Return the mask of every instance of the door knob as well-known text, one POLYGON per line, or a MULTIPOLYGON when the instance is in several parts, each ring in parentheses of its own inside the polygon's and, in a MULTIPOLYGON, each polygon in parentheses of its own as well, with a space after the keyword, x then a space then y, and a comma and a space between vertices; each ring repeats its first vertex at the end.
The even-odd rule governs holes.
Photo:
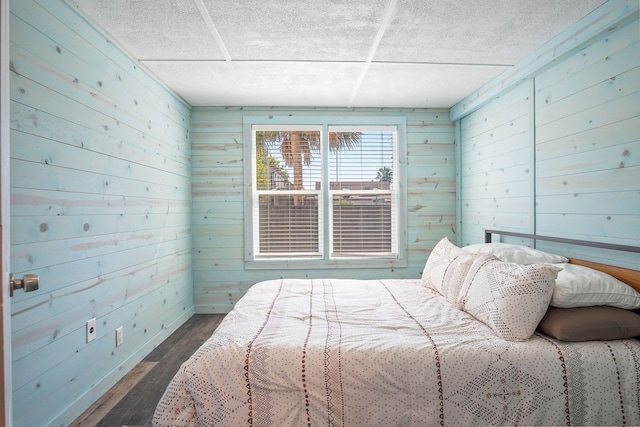
POLYGON ((12 274, 10 274, 10 296, 13 296, 13 291, 21 288, 26 292, 36 291, 39 287, 39 276, 36 274, 26 274, 20 279, 14 279, 12 274))

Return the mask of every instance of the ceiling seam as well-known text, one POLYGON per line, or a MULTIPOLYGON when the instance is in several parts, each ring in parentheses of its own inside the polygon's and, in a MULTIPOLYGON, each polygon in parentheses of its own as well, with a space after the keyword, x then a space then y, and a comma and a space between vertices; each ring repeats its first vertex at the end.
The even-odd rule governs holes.
POLYGON ((208 11, 202 0, 193 0, 205 23, 216 43, 222 52, 224 57, 227 62, 231 62, 231 56, 224 43, 214 24, 208 11))
POLYGON ((371 64, 380 44, 382 38, 391 20, 397 4, 397 0, 391 0, 388 4, 380 26, 368 54, 367 58, 352 92, 349 102, 348 107, 352 107, 355 98, 359 91, 365 76, 367 74, 371 64))
MULTIPOLYGON (((514 67, 513 63, 484 63, 462 62, 412 61, 397 61, 379 60, 370 62, 371 64, 392 65, 425 65, 448 66, 467 66, 490 67, 514 67)), ((233 63, 248 63, 299 64, 307 64, 311 63, 326 64, 368 64, 365 60, 361 61, 355 60, 320 60, 306 59, 302 60, 264 59, 234 59, 233 63)), ((140 58, 139 62, 222 62, 227 60, 222 59, 202 58, 175 59, 163 58, 140 58)))

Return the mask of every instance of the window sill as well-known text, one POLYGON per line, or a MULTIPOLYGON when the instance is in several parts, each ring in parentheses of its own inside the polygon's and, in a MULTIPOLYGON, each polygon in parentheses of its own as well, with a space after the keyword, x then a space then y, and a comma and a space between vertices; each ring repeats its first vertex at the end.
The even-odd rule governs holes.
POLYGON ((342 258, 329 260, 319 259, 297 259, 275 260, 259 260, 245 261, 245 269, 250 270, 301 269, 354 269, 352 268, 382 269, 406 267, 408 264, 406 259, 389 258, 351 259, 342 258))

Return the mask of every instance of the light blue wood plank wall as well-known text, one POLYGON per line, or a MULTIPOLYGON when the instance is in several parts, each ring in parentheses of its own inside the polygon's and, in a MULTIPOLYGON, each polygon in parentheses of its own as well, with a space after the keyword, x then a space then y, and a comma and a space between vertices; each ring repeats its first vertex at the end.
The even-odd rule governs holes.
POLYGON ((530 201, 533 197, 530 182, 534 174, 529 148, 532 143, 532 132, 529 118, 532 102, 528 83, 524 83, 470 115, 461 119, 460 176, 461 222, 461 244, 476 243, 483 239, 485 226, 514 230, 529 230, 533 215, 530 201))
POLYGON ((244 270, 244 170, 242 125, 244 116, 323 116, 372 116, 401 115, 407 117, 408 201, 407 226, 408 266, 403 268, 373 269, 294 270, 285 272, 288 277, 321 277, 390 278, 419 278, 429 252, 436 242, 445 236, 455 239, 455 165, 454 124, 450 122, 448 110, 380 109, 320 109, 194 108, 192 126, 192 157, 194 261, 194 280, 196 311, 200 313, 226 313, 252 284, 258 281, 281 277, 285 273, 275 270, 244 270))
POLYGON ((15 274, 34 273, 40 276, 40 290, 28 294, 17 290, 11 302, 14 424, 18 426, 67 425, 194 313, 192 270, 190 147, 191 109, 159 83, 61 0, 23 0, 11 2, 11 269, 15 274), (94 316, 97 320, 97 338, 88 344, 85 340, 85 322, 94 316), (124 345, 116 347, 115 328, 124 327, 124 345))
MULTIPOLYGON (((619 21, 601 28, 601 35, 587 40, 580 46, 548 64, 537 63, 538 71, 516 83, 487 103, 459 119, 460 146, 459 221, 461 244, 482 242, 484 228, 495 228, 636 246, 640 245, 640 35, 637 2, 614 1, 599 13, 603 16, 617 14, 619 21)), ((537 247, 570 253, 574 256, 636 268, 640 267, 640 256, 593 249, 580 249, 540 242, 537 247)))

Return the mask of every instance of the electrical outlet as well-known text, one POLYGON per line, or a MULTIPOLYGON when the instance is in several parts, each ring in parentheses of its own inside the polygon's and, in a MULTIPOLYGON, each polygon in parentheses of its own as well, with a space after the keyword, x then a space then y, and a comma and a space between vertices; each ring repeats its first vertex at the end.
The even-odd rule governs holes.
POLYGON ((86 339, 87 343, 91 342, 92 341, 96 338, 97 334, 96 329, 96 318, 94 317, 86 322, 86 339))
POLYGON ((123 336, 123 327, 121 326, 116 329, 116 347, 118 347, 123 344, 124 337, 123 336))

